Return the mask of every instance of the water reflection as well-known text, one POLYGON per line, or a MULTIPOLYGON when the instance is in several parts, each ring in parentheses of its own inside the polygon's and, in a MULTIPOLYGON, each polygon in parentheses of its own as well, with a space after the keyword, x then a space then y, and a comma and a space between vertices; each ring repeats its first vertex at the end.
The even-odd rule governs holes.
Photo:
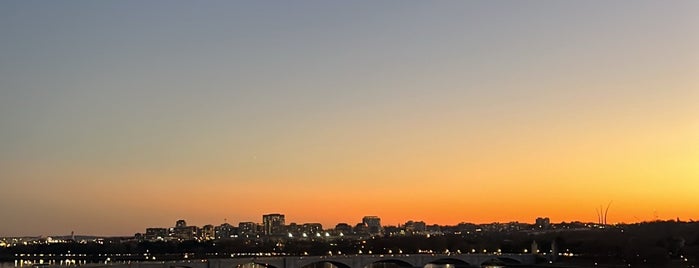
POLYGON ((85 265, 91 263, 98 263, 96 262, 89 262, 86 260, 79 260, 73 259, 57 260, 53 259, 47 260, 42 259, 34 260, 29 260, 19 259, 12 262, 0 262, 0 268, 12 268, 25 267, 29 268, 33 267, 54 266, 76 266, 85 265))
POLYGON ((454 268, 456 267, 452 264, 434 264, 430 263, 426 265, 425 264, 424 268, 454 268))

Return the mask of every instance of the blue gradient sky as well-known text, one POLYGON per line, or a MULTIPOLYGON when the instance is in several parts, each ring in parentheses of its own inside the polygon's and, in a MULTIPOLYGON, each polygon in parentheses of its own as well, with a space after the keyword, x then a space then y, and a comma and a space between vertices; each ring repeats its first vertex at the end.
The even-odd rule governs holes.
POLYGON ((654 215, 698 219, 699 151, 699 2, 693 1, 378 1, 349 3, 329 1, 268 2, 264 1, 1 1, 0 6, 0 186, 0 235, 31 235, 65 233, 130 234, 151 226, 168 226, 181 217, 196 225, 259 220, 262 213, 285 212, 289 222, 357 222, 364 214, 378 214, 390 225, 413 219, 443 224, 518 220, 528 222, 541 215, 555 220, 596 220, 595 207, 614 199, 610 220, 626 222, 653 219, 654 215), (530 198, 537 195, 549 196, 547 201, 530 198))

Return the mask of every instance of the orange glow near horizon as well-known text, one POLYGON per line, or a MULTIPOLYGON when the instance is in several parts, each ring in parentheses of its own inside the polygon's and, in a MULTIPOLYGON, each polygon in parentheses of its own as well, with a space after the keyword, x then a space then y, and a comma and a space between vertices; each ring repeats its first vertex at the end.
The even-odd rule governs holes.
POLYGON ((366 3, 331 1, 280 3, 222 1, 193 6, 189 3, 145 4, 130 1, 89 4, 78 1, 52 2, 0 1, 0 59, 0 217, 0 236, 63 234, 129 235, 153 227, 171 227, 179 218, 196 225, 261 221, 263 213, 283 213, 289 223, 321 222, 328 229, 341 222, 355 225, 365 215, 380 216, 384 225, 396 225, 412 219, 432 224, 532 222, 538 217, 549 217, 552 222, 597 221, 596 209, 611 202, 607 223, 650 221, 657 219, 699 220, 699 1, 647 2, 519 2, 481 1, 366 3))

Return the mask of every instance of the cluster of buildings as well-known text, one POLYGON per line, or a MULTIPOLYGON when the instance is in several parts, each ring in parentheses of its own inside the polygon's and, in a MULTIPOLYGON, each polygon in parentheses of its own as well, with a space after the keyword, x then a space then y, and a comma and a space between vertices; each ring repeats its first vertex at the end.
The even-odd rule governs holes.
POLYGON ((452 234, 465 234, 483 232, 505 232, 535 230, 548 230, 554 228, 548 218, 537 218, 534 225, 519 222, 482 224, 461 223, 454 226, 429 225, 422 221, 409 221, 399 226, 382 226, 380 217, 374 216, 365 216, 358 224, 339 223, 332 228, 325 228, 319 223, 286 223, 285 215, 275 213, 263 215, 261 223, 251 222, 240 222, 237 226, 226 223, 217 226, 207 225, 200 227, 187 225, 186 220, 178 220, 174 227, 164 228, 147 228, 144 234, 137 234, 137 239, 153 241, 174 240, 206 240, 240 238, 273 238, 296 239, 329 239, 341 237, 358 237, 381 236, 452 234))
MULTIPOLYGON (((208 240, 240 238, 320 239, 335 239, 343 237, 347 239, 360 239, 379 236, 472 234, 491 232, 552 232, 575 229, 579 230, 604 228, 609 226, 591 223, 573 222, 552 224, 549 218, 537 218, 533 224, 516 222, 480 224, 466 223, 460 223, 456 225, 429 225, 422 221, 408 221, 403 224, 395 225, 382 225, 380 217, 374 216, 366 216, 358 223, 352 225, 347 223, 339 223, 329 229, 318 223, 286 223, 285 215, 275 213, 263 215, 261 223, 251 222, 241 222, 236 225, 226 223, 216 226, 208 224, 200 227, 187 224, 185 220, 178 220, 173 227, 160 227, 146 228, 145 233, 136 234, 132 239, 154 241, 175 241, 196 240, 203 241, 208 240)), ((82 236, 77 237, 72 234, 68 236, 0 238, 0 248, 34 244, 75 243, 87 243, 94 242, 99 244, 119 242, 119 238, 109 238, 82 236)))
MULTIPOLYGON (((367 216, 363 217, 362 222, 353 226, 346 223, 340 223, 336 225, 334 229, 326 229, 319 223, 304 223, 300 224, 294 223, 286 224, 285 215, 276 213, 274 214, 267 214, 262 216, 262 223, 248 222, 241 222, 236 226, 226 223, 217 226, 207 225, 200 227, 187 225, 186 220, 178 220, 174 227, 164 228, 157 227, 151 228, 147 228, 145 234, 137 234, 137 238, 154 241, 159 240, 205 240, 235 238, 284 237, 292 238, 335 237, 349 235, 357 235, 364 236, 379 235, 383 234, 383 229, 380 218, 376 216, 367 216)), ((424 230, 425 222, 415 223, 410 222, 413 230, 424 230)))
POLYGON ((122 239, 118 237, 104 238, 106 237, 82 236, 76 236, 72 234, 67 236, 50 236, 46 237, 42 236, 32 237, 0 237, 0 248, 20 246, 43 245, 73 243, 85 244, 92 243, 101 244, 118 243, 122 241, 122 239))

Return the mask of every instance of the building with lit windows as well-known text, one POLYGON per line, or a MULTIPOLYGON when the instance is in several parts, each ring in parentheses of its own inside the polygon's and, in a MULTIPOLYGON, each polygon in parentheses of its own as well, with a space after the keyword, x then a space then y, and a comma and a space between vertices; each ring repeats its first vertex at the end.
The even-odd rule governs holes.
POLYGON ((219 226, 214 227, 215 238, 218 239, 223 239, 235 237, 237 234, 237 228, 227 223, 224 223, 219 226))
POLYGON ((263 235, 277 235, 284 234, 285 218, 284 214, 267 214, 263 216, 263 235))
POLYGON ((205 240, 211 240, 216 238, 215 229, 213 225, 204 225, 201 229, 201 234, 199 235, 200 239, 205 240))
POLYGON ((146 228, 146 230, 144 238, 147 240, 162 240, 166 238, 166 236, 167 238, 169 233, 167 228, 146 228))
POLYGON ((322 233, 323 231, 322 225, 319 223, 304 223, 301 228, 302 232, 307 234, 310 235, 315 235, 319 233, 322 233))
POLYGON ((178 220, 176 223, 175 227, 173 229, 173 236, 181 240, 191 240, 197 237, 197 234, 198 230, 196 226, 187 226, 185 220, 178 220))
POLYGON ((240 222, 238 228, 238 235, 242 237, 250 237, 255 236, 259 233, 258 232, 257 224, 253 222, 240 222))

